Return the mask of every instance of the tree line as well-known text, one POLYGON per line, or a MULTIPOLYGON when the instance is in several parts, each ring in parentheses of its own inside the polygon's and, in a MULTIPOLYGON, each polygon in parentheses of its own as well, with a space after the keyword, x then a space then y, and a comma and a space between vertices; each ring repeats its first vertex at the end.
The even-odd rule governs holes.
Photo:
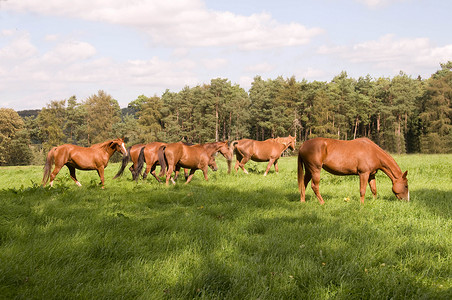
POLYGON ((369 137, 387 151, 394 153, 452 153, 452 62, 448 61, 428 79, 412 78, 403 72, 392 78, 373 78, 369 75, 357 79, 351 78, 343 71, 329 82, 303 80, 298 82, 295 77, 263 80, 259 75, 255 77, 248 92, 224 78, 212 79, 210 83, 193 87, 187 86, 178 92, 165 91, 161 96, 139 96, 122 109, 113 97, 102 90, 81 102, 74 96, 64 100, 52 101, 39 111, 17 112, 11 109, 0 109, 0 165, 13 165, 41 163, 45 154, 51 147, 65 143, 87 146, 115 137, 126 137, 129 145, 154 141, 176 142, 182 140, 192 143, 249 138, 260 140, 292 134, 300 142, 318 136, 348 140, 360 137, 369 137))

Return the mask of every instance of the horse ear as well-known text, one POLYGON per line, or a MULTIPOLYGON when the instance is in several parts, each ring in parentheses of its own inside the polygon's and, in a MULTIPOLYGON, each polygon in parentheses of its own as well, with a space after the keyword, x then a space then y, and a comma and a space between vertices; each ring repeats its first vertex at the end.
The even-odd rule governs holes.
POLYGON ((402 176, 402 178, 406 179, 407 177, 407 172, 409 171, 405 171, 402 176))

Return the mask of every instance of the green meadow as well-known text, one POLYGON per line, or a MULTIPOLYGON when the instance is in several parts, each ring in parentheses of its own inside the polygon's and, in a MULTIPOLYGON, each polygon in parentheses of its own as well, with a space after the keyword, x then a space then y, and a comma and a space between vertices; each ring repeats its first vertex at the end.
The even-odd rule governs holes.
POLYGON ((105 190, 100 189, 96 171, 76 172, 82 187, 75 186, 65 167, 57 177, 53 188, 41 188, 42 166, 0 167, 0 299, 326 299, 452 299, 452 155, 403 155, 394 157, 403 170, 408 170, 411 202, 397 201, 391 190, 391 182, 381 171, 377 175, 378 198, 374 200, 368 187, 364 206, 359 203, 359 181, 357 176, 339 177, 322 171, 320 190, 326 203, 321 207, 311 189, 307 188, 307 203, 300 203, 296 180, 297 158, 293 157, 280 158, 278 175, 273 170, 264 178, 266 163, 247 163, 249 176, 242 172, 227 174, 225 160, 218 156, 219 171, 209 171, 209 181, 204 181, 201 171, 197 171, 191 183, 186 186, 182 177, 175 186, 160 184, 151 176, 145 181, 133 182, 127 168, 120 180, 112 180, 120 164, 110 164, 106 170, 105 190))

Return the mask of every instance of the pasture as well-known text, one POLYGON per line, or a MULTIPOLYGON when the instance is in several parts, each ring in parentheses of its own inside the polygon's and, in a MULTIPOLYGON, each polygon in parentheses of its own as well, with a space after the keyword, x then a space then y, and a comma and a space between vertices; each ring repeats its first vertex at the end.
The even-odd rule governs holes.
POLYGON ((181 177, 176 186, 159 184, 151 175, 145 182, 134 183, 128 169, 120 179, 112 180, 120 164, 109 164, 105 171, 105 190, 100 190, 98 173, 77 171, 77 176, 83 187, 77 187, 71 179, 65 166, 56 178, 54 187, 41 188, 42 166, 0 168, 0 298, 13 299, 343 299, 450 299, 452 294, 452 155, 405 155, 394 156, 403 171, 408 169, 411 202, 397 201, 391 190, 391 181, 380 171, 377 175, 378 198, 374 201, 368 187, 364 205, 359 204, 359 180, 357 176, 339 177, 322 171, 320 189, 326 205, 320 206, 309 185, 305 203, 300 203, 296 177, 297 157, 280 158, 279 175, 272 169, 264 178, 266 163, 249 162, 246 166, 250 174, 246 175, 242 172, 227 174, 226 160, 217 155, 218 172, 209 171, 207 183, 198 170, 188 186, 181 177))

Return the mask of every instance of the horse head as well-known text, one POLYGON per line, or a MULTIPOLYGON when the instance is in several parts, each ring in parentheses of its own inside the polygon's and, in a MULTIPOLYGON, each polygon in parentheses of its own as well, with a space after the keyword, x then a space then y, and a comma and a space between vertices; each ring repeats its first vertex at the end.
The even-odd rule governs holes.
POLYGON ((219 147, 218 152, 219 152, 229 161, 231 161, 233 157, 233 154, 230 148, 228 140, 223 142, 218 142, 219 147))
POLYGON ((393 184, 392 190, 396 197, 400 200, 405 200, 409 201, 409 192, 408 188, 407 171, 405 171, 402 176, 403 177, 394 179, 393 184))
POLYGON ((218 169, 215 159, 215 154, 216 153, 212 154, 209 158, 208 166, 214 171, 217 171, 218 169))
POLYGON ((124 139, 122 138, 116 138, 110 142, 109 147, 115 150, 116 151, 120 152, 122 155, 126 155, 127 153, 126 147, 125 146, 124 139))
POLYGON ((285 146, 287 148, 285 149, 290 148, 292 151, 295 150, 295 146, 296 138, 290 135, 287 137, 278 137, 275 139, 274 140, 279 143, 285 146))
POLYGON ((293 152, 295 149, 296 138, 295 136, 293 137, 289 135, 289 137, 287 137, 288 142, 289 144, 288 143, 288 148, 290 148, 293 152))

